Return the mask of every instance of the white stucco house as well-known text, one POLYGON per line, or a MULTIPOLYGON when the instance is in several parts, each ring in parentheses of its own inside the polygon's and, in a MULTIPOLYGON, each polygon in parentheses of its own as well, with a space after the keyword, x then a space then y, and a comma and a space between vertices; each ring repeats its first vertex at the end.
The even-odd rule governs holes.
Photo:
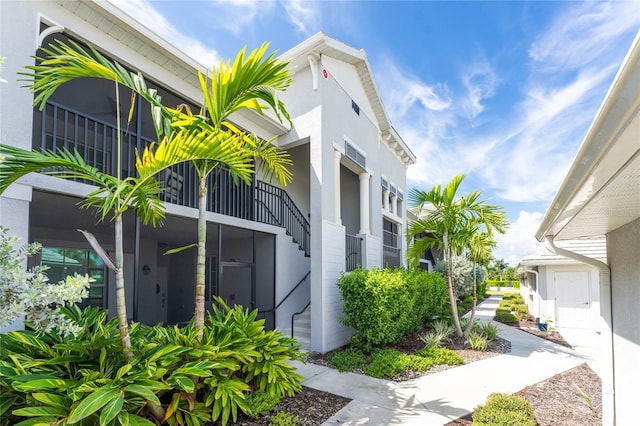
POLYGON ((536 238, 541 241, 545 240, 558 254, 598 268, 600 288, 600 304, 602 319, 603 425, 629 425, 637 423, 637 391, 640 380, 640 72, 640 36, 639 32, 621 66, 565 178, 536 233, 536 238), (558 241, 577 239, 596 239, 604 237, 606 244, 606 262, 561 248, 558 241))
MULTIPOLYGON (((208 202, 207 300, 218 294, 227 301, 258 309, 268 327, 291 333, 292 317, 296 319, 295 335, 307 339, 311 350, 325 352, 346 343, 352 331, 340 324, 342 309, 336 282, 341 273, 359 266, 368 267, 404 264, 406 217, 406 171, 416 157, 393 128, 383 106, 365 53, 320 33, 282 54, 294 73, 294 84, 282 95, 294 124, 290 128, 269 117, 246 111, 233 115, 235 124, 265 139, 275 137, 275 144, 292 154, 294 181, 284 189, 257 176, 252 185, 235 185, 223 172, 208 202)), ((196 72, 204 67, 109 2, 1 2, 0 55, 6 57, 0 89, 0 142, 28 149, 76 148, 89 163, 111 174, 116 168, 114 141, 117 133, 115 89, 108 81, 80 80, 64 85, 54 94, 43 111, 33 109, 33 96, 16 75, 35 60, 31 57, 55 39, 69 39, 92 46, 129 69, 141 72, 168 105, 185 103, 197 111, 202 98, 196 72)), ((190 319, 194 308, 195 252, 187 251, 164 257, 165 250, 195 242, 197 215, 195 173, 186 164, 163 174, 167 218, 162 228, 142 227, 133 216, 125 216, 125 253, 128 312, 132 320, 148 323, 181 323, 190 319)), ((12 186, 0 197, 0 223, 24 241, 38 241, 44 245, 44 255, 34 261, 49 264, 52 279, 70 271, 89 272, 94 276, 89 303, 115 311, 114 280, 76 229, 89 229, 107 249, 113 247, 113 228, 109 222, 97 224, 91 211, 78 209, 77 202, 93 188, 87 184, 33 173, 12 186), (61 264, 47 263, 51 258, 77 260, 61 264)), ((155 135, 147 108, 140 103, 127 130, 121 169, 124 177, 135 172, 132 151, 149 143, 155 135)), ((121 103, 130 100, 126 90, 121 88, 121 103)))
MULTIPOLYGON (((596 267, 543 249, 542 251, 526 256, 519 262, 517 270, 521 277, 520 293, 528 307, 529 313, 543 322, 550 320, 554 327, 575 328, 600 331, 600 298, 599 271, 596 267)), ((592 240, 573 240, 558 242, 558 245, 564 249, 604 262, 606 261, 606 247, 604 238, 592 240)))

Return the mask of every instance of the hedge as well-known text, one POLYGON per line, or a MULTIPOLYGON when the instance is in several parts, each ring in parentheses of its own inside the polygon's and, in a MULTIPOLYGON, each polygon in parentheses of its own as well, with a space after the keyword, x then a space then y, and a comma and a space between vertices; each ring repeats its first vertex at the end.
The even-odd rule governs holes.
POLYGON ((420 330, 425 320, 444 315, 448 312, 448 293, 446 281, 438 274, 420 270, 388 269, 376 269, 368 270, 358 269, 347 274, 343 274, 337 284, 341 291, 345 316, 342 320, 344 324, 354 328, 357 333, 352 342, 364 349, 396 343, 412 333, 420 330))
POLYGON ((517 289, 521 288, 520 287, 520 281, 514 280, 486 280, 485 282, 487 287, 511 287, 517 289))

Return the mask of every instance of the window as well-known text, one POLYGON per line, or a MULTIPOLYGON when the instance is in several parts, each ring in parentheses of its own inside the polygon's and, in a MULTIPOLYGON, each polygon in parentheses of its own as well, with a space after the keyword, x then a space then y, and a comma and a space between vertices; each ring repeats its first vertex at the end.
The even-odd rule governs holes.
POLYGON ((396 223, 383 218, 383 266, 388 267, 397 267, 401 266, 400 255, 401 250, 400 245, 399 225, 396 223))
POLYGON ((71 249, 46 247, 42 249, 41 260, 41 264, 48 267, 47 274, 51 282, 56 283, 64 279, 70 275, 79 274, 83 275, 88 274, 94 281, 90 283, 89 297, 82 302, 80 306, 92 306, 105 308, 106 300, 106 282, 105 265, 101 258, 92 250, 78 249, 71 249))

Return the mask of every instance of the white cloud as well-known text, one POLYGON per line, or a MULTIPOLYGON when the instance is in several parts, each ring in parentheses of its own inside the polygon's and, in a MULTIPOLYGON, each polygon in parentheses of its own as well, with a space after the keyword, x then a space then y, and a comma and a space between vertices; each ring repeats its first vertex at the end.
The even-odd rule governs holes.
POLYGON ((543 217, 543 212, 534 212, 520 211, 517 220, 511 223, 509 230, 503 235, 497 236, 498 247, 493 256, 498 259, 503 259, 514 267, 524 256, 538 252, 544 247, 544 244, 539 242, 535 239, 534 235, 543 217))
POLYGON ((529 51, 530 56, 535 66, 549 72, 580 68, 594 61, 611 50, 611 42, 626 32, 637 29, 640 24, 640 14, 638 10, 638 3, 634 1, 617 1, 613 2, 585 2, 566 9, 565 13, 557 17, 554 23, 534 42, 529 51))
POLYGON ((240 36, 248 31, 253 31, 256 21, 272 10, 275 6, 275 0, 212 0, 215 7, 215 12, 210 14, 212 18, 218 26, 223 28, 236 36, 240 36))
POLYGON ((310 35, 320 30, 322 24, 320 4, 322 2, 316 2, 301 0, 284 0, 282 4, 290 20, 297 32, 307 35, 310 35))
POLYGON ((479 114, 485 110, 485 105, 481 104, 483 100, 494 95, 496 84, 497 86, 497 77, 493 68, 486 59, 484 59, 472 65, 463 74, 461 78, 463 84, 467 91, 467 98, 462 100, 462 106, 469 120, 474 120, 479 114))
POLYGON ((214 49, 206 46, 196 39, 188 36, 178 30, 162 15, 155 10, 152 4, 149 0, 107 0, 111 3, 115 5, 120 9, 160 36, 165 40, 172 44, 203 65, 210 67, 219 61, 217 53, 214 49))

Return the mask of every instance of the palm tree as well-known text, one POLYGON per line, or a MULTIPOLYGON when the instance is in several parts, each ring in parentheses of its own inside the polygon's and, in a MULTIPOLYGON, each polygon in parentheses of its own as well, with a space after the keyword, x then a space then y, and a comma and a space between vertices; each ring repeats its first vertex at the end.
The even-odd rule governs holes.
POLYGON ((455 291, 454 290, 452 268, 452 258, 454 254, 460 254, 469 247, 472 235, 478 232, 485 232, 490 236, 495 232, 505 233, 508 223, 506 217, 500 207, 491 205, 479 199, 481 192, 474 191, 465 196, 457 197, 457 192, 466 175, 462 174, 455 176, 443 189, 439 183, 433 186, 430 191, 425 191, 414 188, 409 195, 410 206, 418 207, 418 216, 424 212, 424 217, 410 224, 406 238, 412 243, 408 250, 408 258, 412 266, 416 266, 423 252, 435 246, 439 248, 444 254, 447 267, 447 279, 450 303, 456 333, 460 338, 463 334, 458 316, 455 291))
POLYGON ((246 55, 245 47, 240 51, 232 64, 228 61, 219 65, 210 81, 200 72, 199 76, 204 102, 203 110, 196 116, 187 109, 180 108, 174 109, 164 106, 156 92, 148 88, 141 74, 128 72, 116 62, 111 61, 92 48, 88 52, 75 43, 58 42, 45 51, 50 56, 38 65, 30 67, 34 72, 32 89, 36 94, 35 102, 43 106, 55 89, 65 82, 81 77, 94 77, 108 79, 125 86, 149 102, 158 139, 164 142, 146 149, 135 165, 141 179, 153 178, 157 173, 179 162, 191 162, 198 175, 199 189, 198 246, 195 300, 195 325, 201 338, 204 318, 206 219, 207 178, 211 173, 226 169, 235 181, 242 180, 249 185, 253 173, 260 172, 267 178, 275 177, 282 185, 290 182, 292 177, 287 167, 291 162, 287 153, 271 145, 271 141, 261 141, 254 135, 246 134, 227 120, 231 114, 244 108, 252 109, 260 113, 270 108, 282 122, 283 117, 290 123, 290 118, 285 106, 278 98, 277 93, 287 88, 292 80, 286 63, 278 61, 273 53, 267 56, 268 42, 246 55), (198 146, 192 144, 198 140, 204 144, 209 144, 218 149, 206 156, 194 156, 192 150, 198 146))
POLYGON ((469 241, 468 253, 473 263, 473 302, 470 319, 469 323, 464 331, 464 336, 467 338, 474 325, 476 306, 477 308, 477 282, 476 271, 477 265, 487 265, 491 257, 491 251, 496 246, 496 242, 489 234, 482 232, 473 232, 469 241))

